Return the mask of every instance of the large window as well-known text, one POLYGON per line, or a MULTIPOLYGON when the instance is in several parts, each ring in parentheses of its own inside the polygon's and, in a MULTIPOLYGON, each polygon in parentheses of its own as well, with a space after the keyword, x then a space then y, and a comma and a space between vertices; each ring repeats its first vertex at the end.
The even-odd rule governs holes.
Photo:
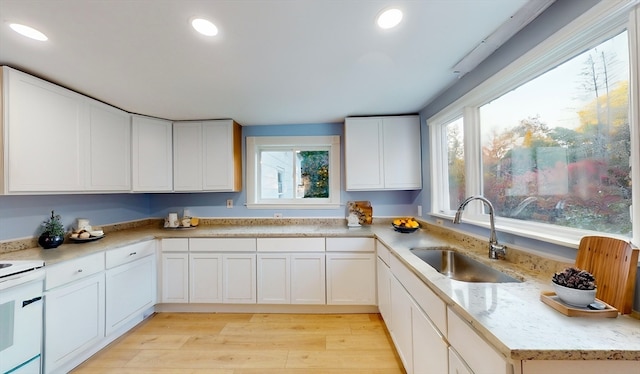
POLYGON ((340 160, 339 136, 313 137, 247 137, 247 166, 248 172, 247 191, 247 202, 249 207, 280 207, 291 208, 312 206, 317 207, 336 207, 340 201, 339 158, 340 160))
MULTIPOLYGON (((627 31, 627 25, 636 28, 634 18, 629 22, 629 8, 625 4, 604 2, 597 5, 583 17, 543 43, 430 119, 433 179, 446 181, 446 188, 434 188, 432 194, 432 214, 452 216, 461 197, 482 194, 494 204, 500 230, 560 243, 575 243, 578 238, 588 233, 598 232, 631 238, 640 232, 633 222, 634 213, 637 222, 640 210, 632 207, 632 198, 640 189, 632 184, 632 165, 640 166, 640 155, 632 151, 635 139, 632 135, 640 126, 630 115, 637 100, 637 75, 630 75, 631 66, 636 66, 630 58, 638 53, 637 36, 627 31)), ((467 209, 466 221, 486 224, 486 215, 479 204, 467 209)))
POLYGON ((480 121, 482 132, 483 193, 494 205, 499 216, 630 236, 632 230, 629 209, 631 202, 629 102, 629 59, 627 33, 623 32, 579 55, 480 108, 480 121))

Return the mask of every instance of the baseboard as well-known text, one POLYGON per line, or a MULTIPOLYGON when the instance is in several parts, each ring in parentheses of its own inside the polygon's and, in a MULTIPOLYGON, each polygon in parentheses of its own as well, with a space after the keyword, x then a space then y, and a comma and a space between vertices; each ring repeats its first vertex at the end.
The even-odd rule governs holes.
POLYGON ((379 313, 378 307, 374 305, 319 305, 271 304, 221 304, 166 303, 155 305, 155 312, 180 312, 203 313, 264 313, 295 314, 345 314, 368 313, 379 313))

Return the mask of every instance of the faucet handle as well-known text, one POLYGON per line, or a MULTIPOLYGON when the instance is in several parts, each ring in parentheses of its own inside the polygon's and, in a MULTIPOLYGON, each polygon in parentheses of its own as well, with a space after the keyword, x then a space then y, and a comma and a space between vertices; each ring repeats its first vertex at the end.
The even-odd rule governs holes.
POLYGON ((490 243, 489 246, 489 258, 492 259, 505 259, 506 255, 506 249, 507 249, 506 245, 501 245, 494 243, 490 243))

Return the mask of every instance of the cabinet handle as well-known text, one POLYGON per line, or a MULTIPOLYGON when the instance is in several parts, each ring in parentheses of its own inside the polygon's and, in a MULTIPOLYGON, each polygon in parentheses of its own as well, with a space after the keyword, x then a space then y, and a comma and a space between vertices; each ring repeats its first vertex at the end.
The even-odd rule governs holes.
POLYGON ((23 308, 35 302, 42 300, 42 297, 36 297, 34 298, 29 300, 25 300, 22 302, 22 306, 23 308))
POLYGON ((137 254, 137 252, 133 251, 135 252, 131 252, 129 255, 129 256, 133 256, 137 254))

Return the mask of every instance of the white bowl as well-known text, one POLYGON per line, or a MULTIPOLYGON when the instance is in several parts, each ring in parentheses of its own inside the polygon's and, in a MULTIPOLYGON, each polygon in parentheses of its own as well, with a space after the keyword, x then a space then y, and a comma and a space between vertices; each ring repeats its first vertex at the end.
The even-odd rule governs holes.
POLYGON ((595 301, 596 289, 590 290, 583 290, 565 287, 552 282, 556 292, 556 295, 564 302, 572 306, 582 307, 586 307, 595 301))

